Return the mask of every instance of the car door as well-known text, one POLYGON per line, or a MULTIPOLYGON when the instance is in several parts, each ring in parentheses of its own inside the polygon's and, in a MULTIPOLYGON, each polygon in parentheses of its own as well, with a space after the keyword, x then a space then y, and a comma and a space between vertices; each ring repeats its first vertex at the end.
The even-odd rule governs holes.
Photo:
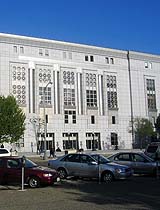
POLYGON ((5 170, 4 165, 4 159, 2 159, 4 158, 0 159, 0 183, 3 183, 4 181, 4 168, 5 170))
POLYGON ((134 167, 134 172, 138 174, 149 174, 153 173, 154 167, 152 163, 140 154, 132 154, 133 163, 134 167))
POLYGON ((133 166, 131 157, 130 153, 122 153, 115 155, 115 156, 113 160, 113 161, 119 164, 126 165, 132 168, 133 166))
POLYGON ((84 154, 80 154, 80 160, 81 164, 80 171, 80 176, 85 177, 98 177, 98 164, 93 158, 88 155, 84 154))
POLYGON ((20 183, 21 181, 21 176, 22 172, 21 167, 21 163, 19 159, 7 159, 6 164, 5 174, 5 178, 7 183, 20 183))
POLYGON ((64 165, 64 166, 67 171, 69 176, 79 176, 80 170, 80 165, 79 154, 70 154, 65 158, 64 165))

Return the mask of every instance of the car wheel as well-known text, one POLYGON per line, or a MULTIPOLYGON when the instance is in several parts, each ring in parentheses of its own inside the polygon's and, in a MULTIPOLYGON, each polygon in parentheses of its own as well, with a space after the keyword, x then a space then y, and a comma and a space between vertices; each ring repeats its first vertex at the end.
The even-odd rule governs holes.
POLYGON ((36 188, 40 186, 40 179, 37 177, 31 177, 28 182, 29 186, 32 188, 36 188))
POLYGON ((59 173, 59 175, 61 179, 65 179, 67 177, 67 173, 65 169, 64 168, 60 168, 57 170, 59 173))
POLYGON ((104 172, 102 176, 102 181, 108 183, 112 181, 113 181, 114 177, 112 173, 110 172, 104 172))

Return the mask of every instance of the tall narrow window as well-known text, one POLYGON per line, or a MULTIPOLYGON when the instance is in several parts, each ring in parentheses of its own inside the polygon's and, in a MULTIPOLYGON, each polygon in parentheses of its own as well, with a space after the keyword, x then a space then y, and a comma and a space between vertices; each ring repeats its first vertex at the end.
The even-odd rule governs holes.
POLYGON ((107 92, 108 108, 111 109, 116 109, 118 108, 117 93, 117 89, 116 76, 108 75, 107 76, 107 92))
POLYGON ((113 64, 114 64, 114 59, 112 58, 110 58, 110 63, 113 64))
POLYGON ((90 59, 91 60, 89 61, 94 62, 94 58, 91 54, 90 59))
POLYGON ((145 68, 148 68, 148 62, 145 62, 145 68))
POLYGON ((40 105, 43 105, 44 101, 46 105, 51 105, 51 87, 47 87, 47 88, 44 92, 44 88, 46 87, 39 87, 39 97, 40 97, 39 101, 40 105), (45 92, 45 97, 44 95, 45 92))
POLYGON ((111 133, 111 145, 118 145, 118 138, 117 133, 111 133))
POLYGON ((17 53, 17 46, 13 46, 13 52, 16 53, 17 53))
POLYGON ((65 111, 64 116, 64 120, 65 124, 68 124, 69 120, 68 119, 68 111, 65 111))
POLYGON ((87 54, 85 57, 85 61, 88 61, 89 60, 87 54))
POLYGON ((87 107, 97 107, 97 97, 96 82, 96 74, 88 73, 86 73, 86 99, 87 107))
POLYGON ((75 89, 64 88, 64 105, 67 106, 75 106, 75 89))
POLYGON ((95 124, 95 116, 93 114, 91 117, 91 124, 95 124))
POLYGON ((116 121, 115 116, 112 116, 112 124, 116 124, 116 121))
POLYGON ((151 110, 156 110, 156 100, 155 85, 155 80, 153 79, 148 79, 146 80, 147 86, 147 95, 148 109, 151 110))
POLYGON ((20 53, 23 54, 24 52, 24 47, 20 47, 20 53))
POLYGON ((107 57, 105 57, 105 61, 108 65, 109 63, 109 58, 107 57))
POLYGON ((67 106, 75 106, 75 75, 73 71, 63 71, 63 83, 64 99, 64 105, 67 106))

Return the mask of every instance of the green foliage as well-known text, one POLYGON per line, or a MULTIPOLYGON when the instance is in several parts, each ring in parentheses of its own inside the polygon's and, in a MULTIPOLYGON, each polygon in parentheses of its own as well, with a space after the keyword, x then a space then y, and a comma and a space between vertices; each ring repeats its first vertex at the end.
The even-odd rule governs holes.
POLYGON ((155 125, 156 131, 159 135, 160 137, 160 113, 158 117, 157 117, 155 125))
POLYGON ((0 143, 6 142, 11 143, 16 142, 23 136, 25 128, 25 124, 24 123, 25 119, 25 115, 22 110, 18 105, 14 97, 13 96, 9 96, 5 98, 4 96, 0 96, 0 143))
POLYGON ((134 127, 134 131, 135 135, 136 143, 141 149, 147 145, 153 136, 155 136, 155 135, 152 123, 147 119, 145 118, 135 118, 133 123, 134 127))

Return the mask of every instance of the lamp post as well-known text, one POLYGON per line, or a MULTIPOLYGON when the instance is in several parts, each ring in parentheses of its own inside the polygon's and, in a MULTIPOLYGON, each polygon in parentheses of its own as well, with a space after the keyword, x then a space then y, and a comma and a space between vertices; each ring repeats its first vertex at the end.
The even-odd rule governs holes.
POLYGON ((93 131, 92 136, 92 151, 95 151, 95 135, 93 131))
POLYGON ((45 100, 46 90, 49 84, 52 84, 51 80, 50 83, 49 81, 45 87, 44 86, 43 93, 43 111, 44 125, 44 155, 43 159, 46 160, 46 148, 47 150, 46 145, 46 131, 47 133, 46 124, 46 115, 45 104, 46 106, 45 100))
MULTIPOLYGON (((37 135, 39 130, 40 130, 40 118, 32 118, 31 117, 30 122, 33 126, 35 137, 37 148, 37 153, 38 155, 39 147, 38 140, 39 140, 37 135)), ((31 142, 31 147, 33 153, 33 142, 31 142)))

